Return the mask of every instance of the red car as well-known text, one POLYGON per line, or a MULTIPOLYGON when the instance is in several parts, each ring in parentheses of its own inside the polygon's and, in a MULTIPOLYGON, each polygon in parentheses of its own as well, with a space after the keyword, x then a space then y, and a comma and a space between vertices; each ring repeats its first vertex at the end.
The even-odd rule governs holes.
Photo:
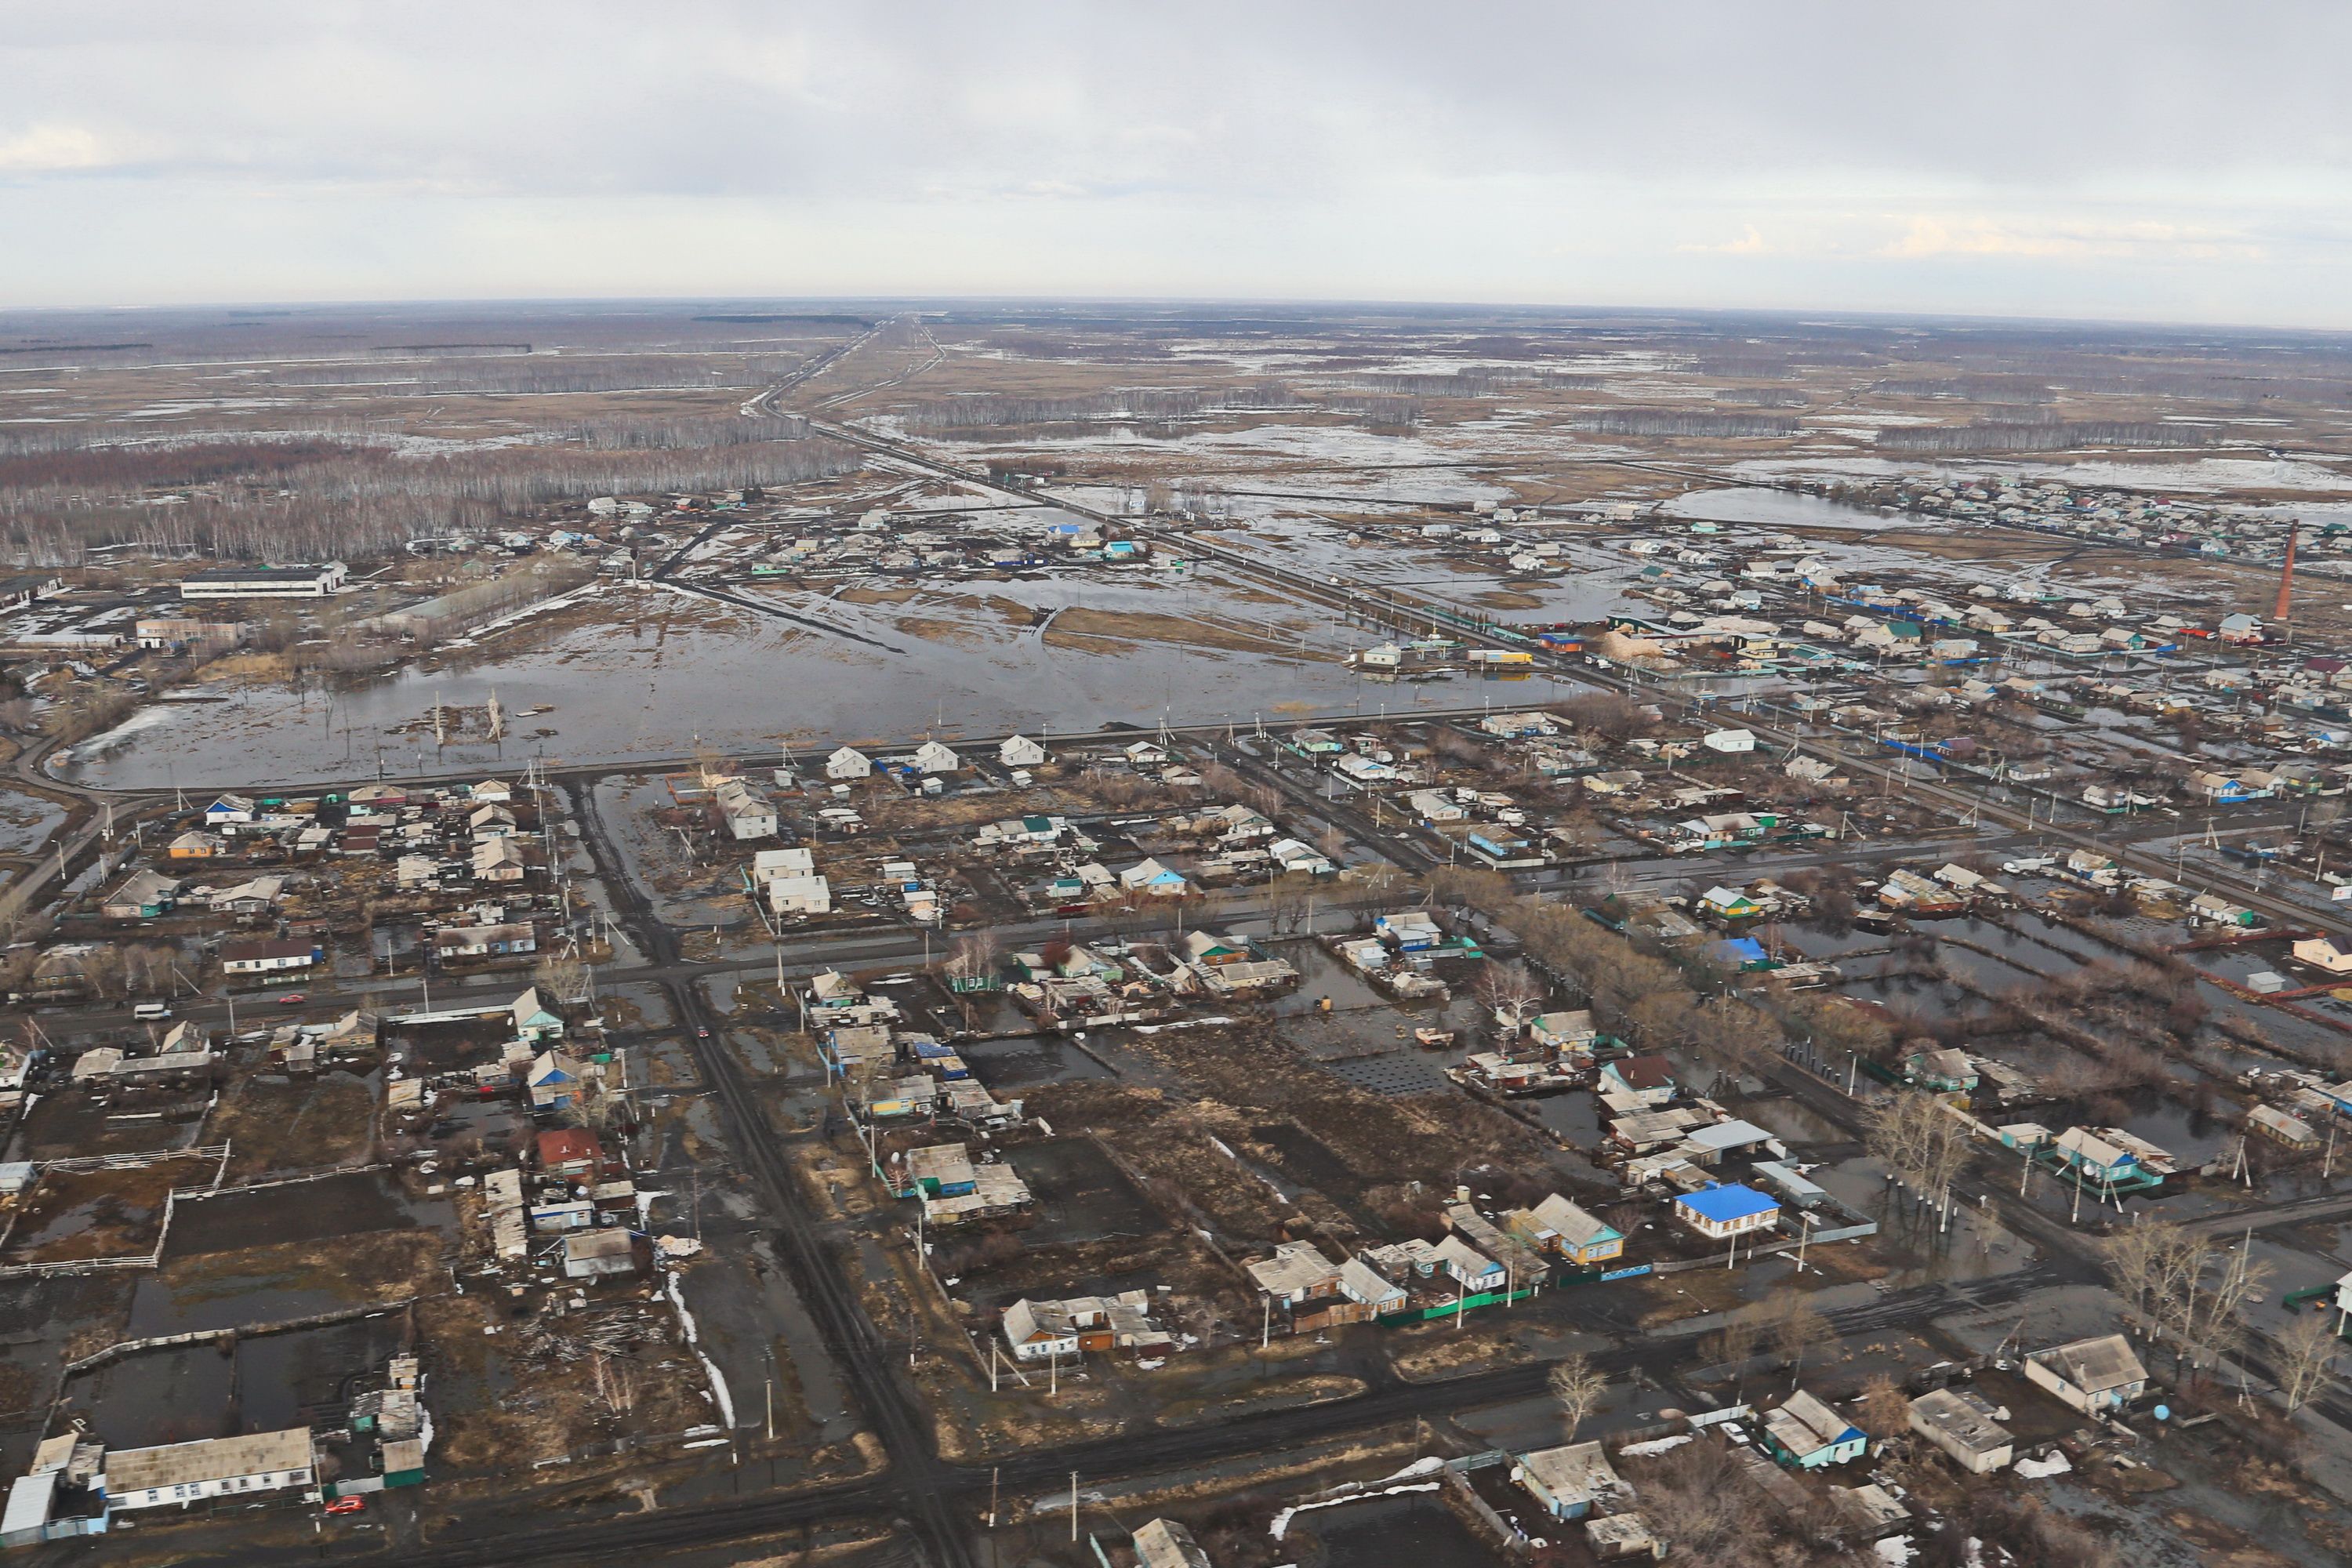
POLYGON ((307 999, 305 993, 297 992, 285 994, 278 998, 278 1005, 288 1006, 303 1004, 307 999))
POLYGON ((355 1513, 363 1510, 365 1504, 364 1497, 361 1496, 339 1497, 326 1503, 322 1510, 329 1515, 341 1515, 355 1513))

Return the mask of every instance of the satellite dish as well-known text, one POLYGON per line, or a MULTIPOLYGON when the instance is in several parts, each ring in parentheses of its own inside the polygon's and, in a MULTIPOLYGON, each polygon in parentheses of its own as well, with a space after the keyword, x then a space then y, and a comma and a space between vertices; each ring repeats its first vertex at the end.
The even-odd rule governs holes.
POLYGON ((2168 1421, 2170 1415, 2168 1405, 2158 1405, 2152 1411, 2154 1417, 2159 1422, 2168 1421))

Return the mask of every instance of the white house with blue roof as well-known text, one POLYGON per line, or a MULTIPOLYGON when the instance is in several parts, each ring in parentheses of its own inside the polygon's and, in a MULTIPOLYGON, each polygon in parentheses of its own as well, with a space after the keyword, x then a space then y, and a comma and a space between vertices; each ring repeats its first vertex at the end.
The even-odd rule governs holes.
POLYGON ((1676 1217, 1710 1240, 1721 1240, 1773 1228, 1780 1207, 1773 1198, 1742 1184, 1717 1184, 1676 1197, 1674 1205, 1676 1217))

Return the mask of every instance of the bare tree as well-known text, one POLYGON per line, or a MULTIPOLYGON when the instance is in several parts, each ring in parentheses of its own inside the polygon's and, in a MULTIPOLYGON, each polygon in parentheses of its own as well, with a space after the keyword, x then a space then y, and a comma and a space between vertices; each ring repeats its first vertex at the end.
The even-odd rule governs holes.
POLYGON ((1548 1386, 1563 1416, 1565 1429, 1562 1442, 1573 1442, 1580 1425, 1592 1414, 1606 1392, 1606 1380, 1583 1353, 1576 1352, 1554 1364, 1548 1376, 1548 1386))
POLYGON ((628 1361, 599 1347, 592 1352, 593 1383, 597 1399, 615 1418, 626 1415, 636 1404, 637 1389, 635 1369, 628 1361))
POLYGON ((2333 1376, 2341 1342, 2333 1320, 2333 1310, 2324 1307, 2320 1311, 2301 1313, 2277 1339, 2282 1363, 2282 1389, 2288 1411, 2294 1412, 2320 1392, 2333 1376))
POLYGON ((586 992, 586 965, 575 956, 552 950, 541 955, 534 969, 534 982, 552 1005, 559 1006, 577 1003, 584 998, 586 992))
POLYGON ((1525 1025, 1529 1016, 1540 1009, 1545 995, 1544 987, 1522 965, 1489 961, 1482 968, 1475 989, 1479 1004, 1489 1011, 1497 1025, 1515 1036, 1525 1025))
POLYGON ((1755 1356, 1759 1342, 1760 1327, 1752 1317, 1742 1313, 1727 1318, 1722 1326, 1710 1336, 1702 1352, 1714 1362, 1734 1368, 1736 1400, 1743 1388, 1748 1362, 1755 1356))
POLYGON ((1882 1373, 1874 1374, 1864 1383, 1858 1403, 1860 1423, 1882 1449, 1908 1430, 1909 1400, 1891 1376, 1882 1373))
POLYGON ((1775 1291, 1765 1306, 1765 1325, 1776 1351, 1790 1369, 1792 1389, 1801 1378, 1806 1353, 1811 1346, 1831 1336, 1830 1324, 1801 1290, 1784 1285, 1775 1291))
POLYGON ((965 932, 960 936, 943 967, 943 972, 950 980, 966 981, 983 979, 993 971, 997 950, 996 939, 991 931, 981 929, 965 932))

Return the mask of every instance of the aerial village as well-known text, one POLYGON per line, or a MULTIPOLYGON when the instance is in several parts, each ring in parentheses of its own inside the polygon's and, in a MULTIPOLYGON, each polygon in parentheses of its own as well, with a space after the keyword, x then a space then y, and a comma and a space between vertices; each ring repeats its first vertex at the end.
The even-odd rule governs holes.
MULTIPOLYGON (((858 738, 583 770, 523 760, 478 775, 143 793, 106 812, 46 909, 18 900, 9 951, 0 1271, 39 1305, 6 1357, 23 1409, 2 1543, 223 1521, 227 1500, 263 1506, 240 1530, 349 1528, 404 1494, 474 1504, 538 1477, 751 1464, 816 1487, 868 1472, 871 1420, 821 1349, 829 1310, 861 1311, 898 1345, 943 1461, 962 1466, 1362 1395, 1476 1377, 1520 1399, 1301 1496, 1270 1532, 1207 1491, 1095 1544, 1106 1562, 1272 1563, 1325 1507, 1435 1510, 1458 1561, 1702 1560, 1710 1531, 1762 1531, 1800 1552, 1888 1550, 1961 1518, 2011 1563, 2068 1561, 2068 1531, 2034 1500, 2058 1478, 2126 1500, 2168 1460, 2174 1486, 2252 1466, 2311 1496, 2307 1424, 2328 1421, 2352 1276, 2333 1255, 2341 1122, 2352 1113, 2352 948, 2326 929, 2352 891, 2340 802, 2352 777, 2347 661, 2275 637, 2276 622, 2014 581, 1863 575, 1784 533, 1482 510, 1360 545, 1486 558, 1528 576, 1622 562, 1624 607, 1590 623, 1518 628, 1385 594, 1334 599, 1338 663, 1397 710, 1066 733, 858 738), (779 1355, 762 1279, 814 1267, 835 1287, 779 1355), (780 1238, 751 1219, 766 1192, 802 1211, 780 1238)), ((689 580, 1033 570, 1180 574, 1214 566, 1223 535, 1172 517, 954 529, 919 513, 737 525, 740 494, 668 509, 614 503, 499 551, 585 551, 625 582, 676 535, 689 580)), ((54 580, 24 584, 20 647, 121 626, 58 666, 244 644, 256 611, 314 613, 342 587, 341 566, 190 574, 175 617, 54 580)), ((416 744, 520 721, 432 705, 416 744)))

